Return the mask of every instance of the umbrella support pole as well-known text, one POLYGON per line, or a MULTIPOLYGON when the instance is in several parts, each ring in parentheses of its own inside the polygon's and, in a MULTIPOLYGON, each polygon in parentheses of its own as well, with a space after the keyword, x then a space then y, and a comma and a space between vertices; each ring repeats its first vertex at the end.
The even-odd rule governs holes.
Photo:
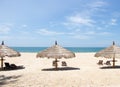
POLYGON ((1 70, 3 70, 3 60, 4 60, 2 56, 1 58, 1 70))
POLYGON ((55 69, 57 70, 58 69, 57 58, 55 60, 55 69))
POLYGON ((115 57, 113 57, 113 67, 115 67, 115 57))

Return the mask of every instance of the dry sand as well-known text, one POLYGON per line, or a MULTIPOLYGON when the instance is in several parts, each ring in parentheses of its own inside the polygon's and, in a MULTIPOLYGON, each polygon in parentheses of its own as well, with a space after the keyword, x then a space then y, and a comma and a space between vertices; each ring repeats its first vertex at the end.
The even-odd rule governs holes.
MULTIPOLYGON (((108 59, 99 58, 95 58, 94 55, 96 53, 76 53, 76 57, 74 58, 66 59, 62 58, 58 63, 58 66, 64 70, 60 70, 56 71, 50 69, 53 68, 52 63, 52 61, 55 59, 40 58, 36 58, 36 54, 38 53, 21 53, 22 55, 21 57, 11 58, 9 58, 5 57, 5 61, 4 62, 14 63, 17 65, 24 65, 25 69, 14 70, 8 71, 0 71, 0 87, 120 87, 120 68, 112 69, 100 69, 100 67, 103 67, 107 65, 100 66, 96 63, 101 59, 105 60, 103 61, 106 62, 107 60, 108 59), (69 68, 63 67, 61 65, 61 61, 66 61, 67 63, 67 67, 69 68), (49 70, 44 70, 47 69, 49 70)), ((117 59, 116 65, 120 65, 120 59, 117 59)))

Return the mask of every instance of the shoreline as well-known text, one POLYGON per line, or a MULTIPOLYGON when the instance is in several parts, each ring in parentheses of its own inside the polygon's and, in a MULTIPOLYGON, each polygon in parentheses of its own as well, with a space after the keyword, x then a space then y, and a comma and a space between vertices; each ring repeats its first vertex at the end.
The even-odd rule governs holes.
MULTIPOLYGON (((83 52, 81 53, 86 52, 97 52, 105 48, 106 47, 64 47, 64 48, 69 50, 73 52, 83 52)), ((19 52, 39 52, 44 50, 50 47, 12 47, 13 49, 19 52)))

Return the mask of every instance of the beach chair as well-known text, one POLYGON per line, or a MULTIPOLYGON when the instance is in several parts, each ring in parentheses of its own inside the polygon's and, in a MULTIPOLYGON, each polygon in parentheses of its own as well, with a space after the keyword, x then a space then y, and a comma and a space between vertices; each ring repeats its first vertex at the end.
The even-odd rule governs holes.
POLYGON ((96 64, 100 65, 103 65, 103 60, 99 60, 100 61, 96 64))
POLYGON ((62 66, 67 66, 67 63, 64 61, 62 61, 62 66))
POLYGON ((5 69, 10 70, 18 69, 22 69, 26 68, 22 66, 23 65, 19 66, 18 66, 14 64, 10 64, 7 62, 5 62, 5 69))
POLYGON ((53 61, 53 66, 56 66, 57 62, 55 61, 53 61))
POLYGON ((5 69, 12 69, 12 68, 8 62, 3 63, 5 64, 5 69))
POLYGON ((105 61, 107 62, 103 64, 110 65, 111 65, 110 61, 105 61))

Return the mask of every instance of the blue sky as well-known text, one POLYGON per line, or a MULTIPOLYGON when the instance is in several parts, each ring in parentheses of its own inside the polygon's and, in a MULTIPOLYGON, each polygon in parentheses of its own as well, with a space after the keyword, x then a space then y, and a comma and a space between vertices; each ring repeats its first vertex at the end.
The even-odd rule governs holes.
POLYGON ((34 47, 41 46, 49 46, 53 45, 55 40, 57 40, 59 45, 64 46, 86 47, 103 46, 108 46, 112 44, 112 41, 115 41, 117 45, 120 45, 120 4, 119 6, 120 0, 0 0, 0 41, 4 40, 7 46, 30 46, 34 47))

